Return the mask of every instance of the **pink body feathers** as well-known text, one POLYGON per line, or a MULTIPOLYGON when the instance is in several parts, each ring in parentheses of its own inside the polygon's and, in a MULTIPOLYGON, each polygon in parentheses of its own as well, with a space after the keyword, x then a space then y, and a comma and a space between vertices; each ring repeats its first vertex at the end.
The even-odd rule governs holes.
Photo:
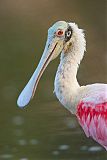
POLYGON ((89 102, 83 102, 82 100, 81 104, 80 102, 77 108, 77 112, 76 114, 80 124, 82 127, 84 131, 87 136, 87 137, 91 137, 100 144, 107 150, 107 102, 99 104, 96 105, 96 104, 89 102))

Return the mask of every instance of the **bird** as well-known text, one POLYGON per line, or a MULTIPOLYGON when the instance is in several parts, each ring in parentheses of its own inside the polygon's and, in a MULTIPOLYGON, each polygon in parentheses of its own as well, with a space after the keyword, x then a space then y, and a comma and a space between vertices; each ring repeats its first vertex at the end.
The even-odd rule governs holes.
POLYGON ((86 136, 91 138, 98 143, 106 150, 107 150, 107 84, 101 83, 90 84, 82 86, 78 83, 77 76, 77 72, 81 61, 86 51, 86 42, 85 37, 84 30, 79 28, 77 24, 73 22, 60 21, 56 21, 48 30, 48 34, 47 38, 46 45, 41 58, 37 67, 29 81, 19 96, 17 101, 17 105, 21 108, 22 108, 28 104, 30 100, 34 97, 35 92, 37 88, 38 83, 43 73, 47 67, 50 62, 60 55, 60 61, 56 74, 54 84, 54 92, 56 96, 63 106, 73 114, 75 115, 86 136))

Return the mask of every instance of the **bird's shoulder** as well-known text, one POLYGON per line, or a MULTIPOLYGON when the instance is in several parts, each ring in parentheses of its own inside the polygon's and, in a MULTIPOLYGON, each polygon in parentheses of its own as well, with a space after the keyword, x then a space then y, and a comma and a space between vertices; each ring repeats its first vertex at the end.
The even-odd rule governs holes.
POLYGON ((94 104, 95 105, 102 103, 103 103, 107 102, 107 84, 97 83, 95 84, 93 84, 80 87, 79 94, 81 97, 80 97, 78 102, 81 103, 81 101, 85 103, 90 103, 90 102, 94 104))
POLYGON ((82 96, 81 97, 78 102, 76 110, 76 114, 79 120, 82 122, 82 120, 87 121, 90 116, 90 121, 93 118, 104 117, 104 115, 107 121, 107 84, 93 84, 91 85, 83 86, 80 91, 82 96))

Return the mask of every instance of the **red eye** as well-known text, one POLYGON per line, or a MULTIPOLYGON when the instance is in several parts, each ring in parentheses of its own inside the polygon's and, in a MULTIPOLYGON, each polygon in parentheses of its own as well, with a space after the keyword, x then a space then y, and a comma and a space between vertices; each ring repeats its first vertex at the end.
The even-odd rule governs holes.
POLYGON ((63 31, 62 30, 58 30, 56 33, 58 37, 59 36, 63 35, 63 31))

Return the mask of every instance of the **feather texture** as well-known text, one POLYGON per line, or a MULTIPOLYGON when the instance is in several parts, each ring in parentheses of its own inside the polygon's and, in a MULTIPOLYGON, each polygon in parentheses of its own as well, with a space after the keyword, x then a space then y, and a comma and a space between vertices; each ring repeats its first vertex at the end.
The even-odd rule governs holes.
POLYGON ((87 136, 87 137, 91 137, 100 144, 107 150, 107 102, 96 104, 92 102, 86 102, 82 101, 78 104, 77 108, 77 112, 76 115, 80 124, 82 127, 84 131, 87 136))

